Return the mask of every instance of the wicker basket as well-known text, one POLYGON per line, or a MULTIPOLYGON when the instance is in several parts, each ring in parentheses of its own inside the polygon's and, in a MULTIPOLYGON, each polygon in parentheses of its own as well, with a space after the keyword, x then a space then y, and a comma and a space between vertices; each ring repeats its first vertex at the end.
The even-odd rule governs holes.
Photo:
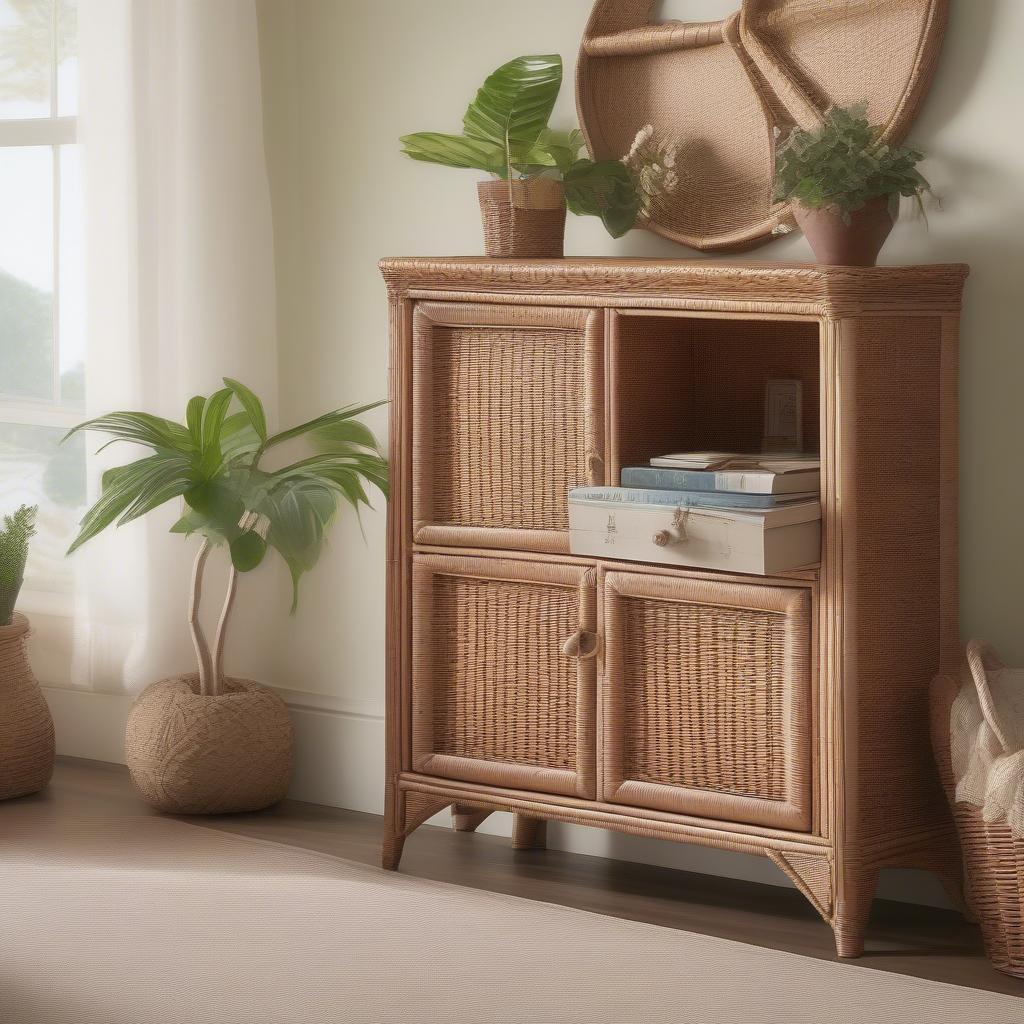
POLYGON ((484 230, 486 255, 493 258, 508 258, 559 259, 563 257, 566 208, 564 191, 560 183, 548 178, 537 178, 526 181, 485 181, 477 184, 484 230))
POLYGON ((0 626, 0 800, 28 795, 44 788, 50 780, 54 768, 55 748, 54 726, 48 707, 30 667, 26 650, 26 642, 30 629, 28 620, 21 613, 14 613, 11 624, 0 626))
MULTIPOLYGON (((961 685, 959 680, 941 675, 932 683, 931 698, 932 739, 941 780, 951 805, 963 852, 968 907, 979 921, 988 958, 999 971, 1024 979, 1024 842, 1012 834, 1005 820, 985 822, 980 808, 968 803, 956 801, 950 738, 950 713, 961 685)), ((986 718, 993 726, 994 710, 986 674, 1004 666, 988 645, 974 640, 968 647, 968 666, 986 718)), ((994 730, 1001 732, 996 722, 994 730)))

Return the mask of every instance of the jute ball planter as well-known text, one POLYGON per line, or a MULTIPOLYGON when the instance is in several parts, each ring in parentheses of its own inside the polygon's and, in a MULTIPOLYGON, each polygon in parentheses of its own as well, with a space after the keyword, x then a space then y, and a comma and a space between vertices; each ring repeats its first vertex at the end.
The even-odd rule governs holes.
POLYGON ((172 677, 153 684, 142 693, 131 710, 126 731, 126 758, 133 782, 147 802, 160 811, 182 814, 216 814, 260 810, 282 799, 286 794, 291 776, 294 744, 293 729, 285 704, 275 693, 250 680, 225 678, 220 694, 201 695, 198 673, 172 677))
POLYGON ((23 796, 39 791, 46 786, 52 775, 55 757, 54 727, 50 712, 28 662, 26 642, 30 627, 26 616, 15 612, 11 624, 0 627, 0 800, 23 796))

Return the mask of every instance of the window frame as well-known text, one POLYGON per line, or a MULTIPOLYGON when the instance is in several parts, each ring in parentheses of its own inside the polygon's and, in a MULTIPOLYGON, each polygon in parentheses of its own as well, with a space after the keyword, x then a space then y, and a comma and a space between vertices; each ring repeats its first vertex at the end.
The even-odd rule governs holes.
POLYGON ((52 8, 50 63, 49 116, 17 119, 0 119, 0 148, 23 148, 50 147, 52 159, 52 228, 53 296, 51 345, 53 374, 51 399, 25 398, 0 391, 0 422, 19 424, 70 428, 81 420, 81 406, 66 404, 62 396, 60 354, 61 254, 60 250, 62 185, 61 147, 78 143, 78 115, 59 115, 58 73, 59 69, 58 39, 60 4, 54 1, 52 8))
MULTIPOLYGON (((21 118, 0 118, 0 149, 50 148, 52 164, 51 198, 52 320, 51 346, 52 366, 51 398, 42 398, 4 393, 0 381, 0 423, 22 426, 35 426, 68 430, 86 418, 81 400, 68 401, 62 393, 61 366, 61 325, 62 279, 61 253, 62 207, 62 147, 78 145, 78 114, 58 114, 60 98, 58 82, 60 56, 58 52, 60 4, 54 0, 51 15, 49 66, 49 115, 21 118)), ((71 594, 61 589, 36 589, 27 578, 22 593, 22 604, 35 611, 62 617, 71 614, 71 594)), ((74 9, 77 17, 78 6, 75 2, 74 9)))

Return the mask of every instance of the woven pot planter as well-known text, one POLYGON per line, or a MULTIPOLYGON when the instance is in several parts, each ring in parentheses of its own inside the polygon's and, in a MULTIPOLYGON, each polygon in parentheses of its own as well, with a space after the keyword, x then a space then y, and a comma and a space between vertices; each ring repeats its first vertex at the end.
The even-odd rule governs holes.
POLYGON ((172 677, 149 686, 137 699, 130 713, 126 733, 126 757, 132 780, 147 802, 159 810, 178 814, 210 814, 251 811, 269 806, 285 796, 291 777, 293 758, 293 728, 284 702, 273 692, 249 680, 225 679, 223 693, 215 696, 200 696, 197 674, 172 677))
MULTIPOLYGON (((952 765, 950 724, 951 710, 960 690, 961 680, 941 675, 933 681, 931 689, 931 724, 933 747, 941 781, 951 807, 962 849, 965 873, 965 895, 969 910, 979 923, 987 956, 996 969, 1018 978, 1024 978, 1024 842, 1012 833, 1005 819, 986 822, 979 807, 956 799, 956 783, 952 765)), ((1002 666, 990 648, 982 646, 970 668, 977 683, 978 676, 1002 666)))
POLYGON ((16 612, 10 625, 0 627, 0 800, 34 793, 45 787, 52 775, 55 757, 54 726, 49 710, 28 662, 26 647, 30 624, 24 615, 16 612))
POLYGON ((793 215, 812 248, 817 263, 823 265, 848 266, 875 266, 879 254, 893 227, 893 221, 887 196, 870 201, 863 209, 851 214, 849 224, 845 223, 840 213, 833 208, 810 209, 798 203, 793 206, 793 215))
POLYGON ((559 259, 563 257, 566 210, 564 191, 560 183, 547 178, 538 178, 526 181, 487 181, 477 184, 484 230, 486 256, 496 258, 559 259))

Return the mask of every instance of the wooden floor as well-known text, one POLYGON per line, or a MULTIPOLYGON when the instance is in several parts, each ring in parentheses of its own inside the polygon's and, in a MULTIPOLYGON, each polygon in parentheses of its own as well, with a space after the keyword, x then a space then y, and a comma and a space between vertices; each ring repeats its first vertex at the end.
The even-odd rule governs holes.
MULTIPOLYGON (((554 851, 512 851, 509 840, 424 826, 407 841, 401 867, 402 873, 708 935, 712 935, 829 960, 835 959, 832 933, 798 892, 785 888, 554 851)), ((978 930, 954 912, 878 900, 872 916, 866 956, 849 964, 1024 997, 1024 983, 994 971, 983 957, 978 930)), ((186 819, 200 826, 273 841, 373 865, 378 864, 382 823, 379 816, 287 800, 275 808, 254 814, 186 819)), ((50 790, 29 800, 47 800, 58 815, 62 806, 89 804, 98 812, 119 816, 155 814, 135 795, 124 767, 72 759, 60 759, 50 790)))

